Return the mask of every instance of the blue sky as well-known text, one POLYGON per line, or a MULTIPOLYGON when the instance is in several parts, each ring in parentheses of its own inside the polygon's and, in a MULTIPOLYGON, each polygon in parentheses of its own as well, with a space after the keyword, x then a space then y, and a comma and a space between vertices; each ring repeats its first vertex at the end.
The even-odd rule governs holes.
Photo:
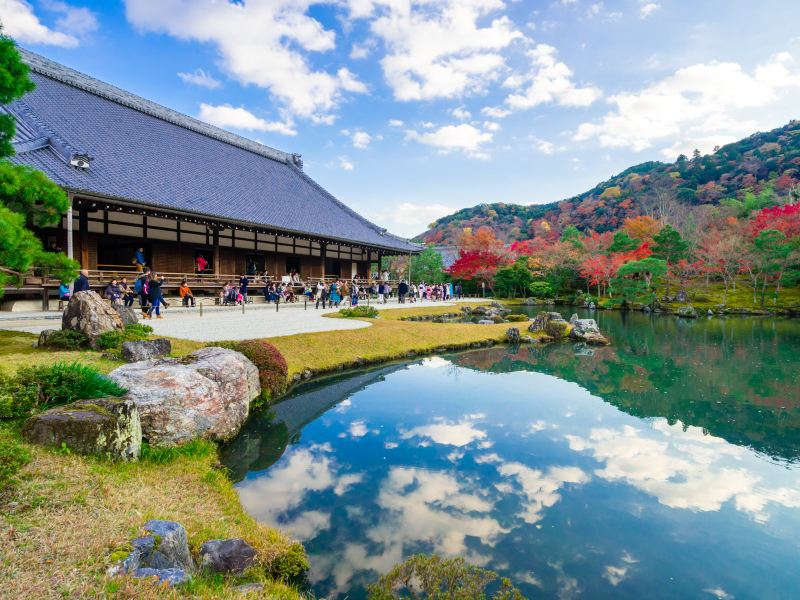
POLYGON ((633 164, 647 160, 673 160, 680 152, 702 151, 800 117, 797 99, 800 93, 800 2, 785 0, 546 0, 338 0, 319 3, 307 0, 0 0, 0 17, 6 32, 27 48, 150 99, 280 149, 303 154, 307 172, 351 207, 397 234, 412 236, 424 230, 429 222, 456 209, 485 202, 542 203, 579 193, 633 164))

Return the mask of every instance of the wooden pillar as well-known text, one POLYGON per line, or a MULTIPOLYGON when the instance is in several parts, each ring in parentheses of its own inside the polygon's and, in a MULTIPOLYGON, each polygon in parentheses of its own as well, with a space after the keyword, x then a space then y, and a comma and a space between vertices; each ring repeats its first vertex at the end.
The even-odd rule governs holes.
POLYGON ((219 230, 215 227, 212 231, 212 239, 213 237, 212 245, 213 249, 212 251, 213 271, 215 275, 220 275, 220 257, 219 234, 219 230))
POLYGON ((327 244, 320 242, 321 268, 321 276, 324 281, 325 275, 326 262, 327 254, 327 244))
POLYGON ((84 209, 79 210, 79 226, 81 249, 81 256, 80 263, 82 269, 89 269, 88 224, 88 212, 84 209))

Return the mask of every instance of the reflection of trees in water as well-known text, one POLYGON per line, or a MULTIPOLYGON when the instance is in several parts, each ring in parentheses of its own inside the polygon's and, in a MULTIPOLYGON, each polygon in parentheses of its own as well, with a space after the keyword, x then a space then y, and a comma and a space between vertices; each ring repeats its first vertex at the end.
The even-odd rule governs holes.
POLYGON ((235 482, 242 480, 249 471, 265 470, 280 459, 289 444, 299 443, 301 428, 331 408, 367 386, 380 380, 390 373, 406 367, 404 363, 328 378, 302 386, 287 398, 266 410, 252 414, 237 437, 221 449, 220 455, 222 463, 230 470, 231 479, 235 482))
POLYGON ((602 330, 612 338, 614 346, 594 349, 580 345, 564 344, 542 347, 496 348, 456 355, 453 360, 460 366, 495 372, 528 370, 547 373, 579 384, 627 413, 640 417, 664 416, 671 424, 678 422, 699 427, 732 443, 751 447, 774 458, 794 461, 800 459, 800 397, 798 393, 797 354, 800 349, 800 322, 771 319, 702 319, 694 321, 629 313, 602 313, 597 316, 602 330))

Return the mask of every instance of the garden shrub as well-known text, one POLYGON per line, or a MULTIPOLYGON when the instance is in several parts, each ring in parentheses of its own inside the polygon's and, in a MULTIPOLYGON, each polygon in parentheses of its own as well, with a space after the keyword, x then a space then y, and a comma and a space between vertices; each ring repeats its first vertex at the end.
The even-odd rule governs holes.
POLYGON ((510 322, 520 322, 527 321, 530 319, 527 315, 519 313, 511 313, 506 316, 506 320, 510 322))
POLYGON ((24 367, 18 370, 14 378, 5 378, 0 381, 0 418, 16 418, 28 416, 36 411, 81 400, 109 396, 122 396, 128 391, 92 367, 78 363, 58 363, 47 366, 24 367))
POLYGON ((11 437, 6 437, 2 431, 0 431, 0 495, 11 485, 15 482, 15 476, 22 467, 29 462, 30 456, 26 448, 11 437))
POLYGON ((357 306, 352 308, 346 308, 340 309, 339 314, 346 318, 354 318, 358 317, 363 318, 378 318, 378 311, 375 307, 369 306, 357 306))
POLYGON ((288 375, 288 368, 285 358, 275 346, 263 340, 247 340, 238 343, 233 348, 243 354, 258 368, 263 400, 267 401, 283 392, 286 388, 288 375))
POLYGON ((398 598, 460 599, 486 598, 486 587, 496 588, 494 594, 488 597, 494 600, 521 600, 525 597, 505 578, 500 578, 496 572, 484 569, 468 563, 461 557, 446 559, 433 555, 418 554, 412 556, 381 577, 378 582, 368 587, 368 599, 373 600, 391 600, 398 598))
POLYGON ((46 342, 45 347, 49 348, 67 350, 79 350, 88 347, 89 343, 89 338, 83 332, 72 330, 57 330, 50 334, 46 342))
POLYGON ((542 281, 534 281, 529 285, 529 289, 531 293, 534 297, 543 298, 553 297, 553 291, 552 287, 549 283, 542 281))
POLYGON ((146 340, 154 330, 149 325, 137 324, 126 324, 124 330, 115 330, 103 332, 96 340, 97 347, 102 350, 117 349, 121 347, 122 343, 129 341, 146 340))
POLYGON ((273 578, 283 582, 289 582, 294 581, 301 577, 310 567, 304 547, 300 542, 294 542, 287 549, 276 557, 270 564, 268 570, 268 574, 273 578))

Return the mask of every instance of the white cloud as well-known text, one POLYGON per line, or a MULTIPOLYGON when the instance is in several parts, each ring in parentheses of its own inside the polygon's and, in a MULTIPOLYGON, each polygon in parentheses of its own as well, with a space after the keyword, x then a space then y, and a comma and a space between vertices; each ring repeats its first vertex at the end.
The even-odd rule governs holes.
POLYGON ((499 107, 485 107, 480 111, 487 116, 494 118, 503 118, 511 114, 512 111, 505 108, 499 107))
POLYGON ((362 131, 358 131, 353 133, 352 138, 352 142, 354 147, 358 149, 366 149, 369 145, 372 140, 372 136, 366 132, 362 131))
POLYGON ((351 162, 348 158, 343 156, 338 156, 338 160, 340 168, 346 171, 353 171, 355 167, 354 163, 351 162))
POLYGON ((393 222, 405 226, 426 226, 430 223, 455 211, 453 208, 440 204, 432 204, 428 205, 416 204, 408 202, 401 202, 392 212, 390 217, 393 222))
POLYGON ((42 3, 43 9, 61 15, 57 18, 54 29, 44 25, 34 11, 33 7, 27 0, 0 0, 0 17, 5 33, 19 42, 24 43, 60 46, 70 48, 79 46, 84 37, 98 28, 96 14, 84 7, 76 7, 61 1, 53 0, 42 3))
POLYGON ((457 107, 451 110, 452 116, 459 120, 464 121, 471 119, 471 113, 463 107, 457 107))
POLYGON ((372 45, 367 43, 363 44, 353 44, 351 51, 349 55, 351 59, 356 60, 363 59, 368 57, 371 51, 372 45))
POLYGON ((334 488, 334 492, 337 496, 341 496, 347 492, 351 487, 359 483, 363 480, 363 473, 353 473, 351 474, 345 474, 339 477, 337 484, 334 488))
POLYGON ((387 51, 381 62, 384 75, 397 100, 405 101, 455 97, 481 91, 504 67, 504 57, 499 53, 515 40, 523 37, 507 16, 489 17, 504 6, 503 0, 410 0, 404 3, 391 0, 350 0, 351 17, 371 17, 371 32, 383 41, 387 51), (480 26, 477 22, 491 19, 486 26, 480 26))
POLYGON ((365 436, 368 432, 368 428, 366 427, 366 423, 362 420, 356 420, 351 423, 349 427, 349 432, 352 437, 361 437, 365 436))
POLYGON ((307 14, 313 0, 251 0, 246 3, 220 2, 213 0, 161 0, 157 3, 147 0, 125 0, 127 18, 131 24, 143 31, 169 34, 179 39, 214 45, 218 50, 220 67, 241 83, 265 88, 292 114, 324 123, 331 123, 333 112, 341 101, 343 92, 362 93, 367 89, 349 70, 342 68, 335 73, 313 69, 305 55, 310 52, 326 52, 335 48, 335 33, 307 14))
POLYGON ((526 466, 520 463, 513 462, 500 465, 497 469, 501 475, 514 479, 525 497, 523 504, 523 512, 519 515, 526 523, 534 524, 541 520, 543 510, 556 504, 561 498, 559 491, 566 484, 582 484, 588 482, 590 478, 580 468, 561 466, 550 467, 546 472, 526 466))
POLYGON ((472 423, 467 420, 457 423, 434 423, 427 425, 416 427, 410 430, 401 433, 401 439, 409 439, 413 437, 420 437, 429 439, 438 444, 459 447, 466 446, 474 441, 486 438, 486 433, 474 427, 472 423))
POLYGON ((463 152, 472 157, 485 159, 489 157, 483 149, 483 145, 492 141, 493 133, 483 131, 469 124, 444 126, 431 132, 422 133, 412 130, 406 131, 406 139, 416 141, 422 144, 433 146, 445 153, 458 150, 463 152))
POLYGON ((674 158, 676 150, 695 144, 701 151, 708 152, 716 145, 737 139, 749 132, 776 126, 796 116, 795 96, 800 87, 800 70, 793 68, 791 55, 784 52, 774 56, 748 73, 741 65, 729 62, 716 62, 703 63, 680 69, 673 74, 639 91, 618 93, 607 100, 616 108, 596 123, 582 123, 574 137, 577 141, 597 139, 603 147, 622 147, 640 151, 662 143, 664 156, 674 158), (770 111, 763 111, 768 106, 772 107, 770 111))
POLYGON ((199 67, 192 72, 178 72, 177 74, 180 79, 186 83, 212 89, 220 87, 221 83, 211 75, 199 67))
POLYGON ((528 53, 532 62, 532 69, 530 73, 516 76, 514 83, 520 86, 527 86, 522 92, 509 95, 506 99, 506 103, 511 109, 520 110, 529 109, 545 103, 553 103, 561 106, 580 107, 589 106, 602 96, 599 89, 593 86, 578 87, 572 80, 573 72, 565 63, 556 59, 557 50, 552 46, 545 44, 539 44, 528 53))
POLYGON ((646 19, 661 8, 660 4, 653 2, 647 2, 640 7, 640 16, 642 19, 646 19))
POLYGON ((296 135, 292 122, 270 122, 255 115, 243 107, 234 107, 228 104, 214 106, 202 102, 198 118, 211 124, 223 128, 230 128, 242 130, 258 131, 274 133, 290 136, 296 135))
POLYGON ((496 122, 490 121, 484 121, 482 125, 485 130, 493 132, 499 131, 501 128, 500 124, 496 122))
POLYGON ((766 509, 771 503, 794 508, 800 508, 800 481, 789 473, 786 481, 767 482, 746 466, 747 451, 716 437, 705 434, 700 428, 692 427, 684 428, 682 424, 669 425, 665 419, 657 419, 648 430, 625 426, 621 431, 601 428, 592 430, 587 438, 566 435, 571 450, 588 452, 604 466, 594 471, 597 476, 610 481, 623 481, 657 498, 660 503, 668 507, 698 511, 717 511, 728 501, 760 523, 769 520, 770 514, 766 509))
POLYGON ((389 126, 394 127, 401 127, 404 125, 404 121, 397 119, 390 119, 388 122, 389 126))

